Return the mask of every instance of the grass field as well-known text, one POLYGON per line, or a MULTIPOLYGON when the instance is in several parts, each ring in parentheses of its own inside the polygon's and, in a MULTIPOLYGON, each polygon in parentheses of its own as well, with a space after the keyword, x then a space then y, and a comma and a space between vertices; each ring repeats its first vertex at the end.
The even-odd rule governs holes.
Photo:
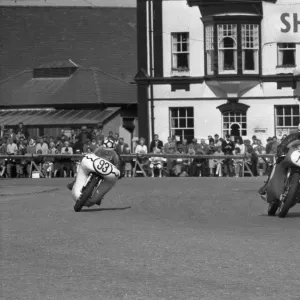
POLYGON ((100 299, 183 300, 196 299, 231 300, 300 299, 300 205, 293 208, 286 219, 266 216, 266 204, 260 200, 256 192, 264 179, 254 178, 137 178, 120 180, 115 187, 105 198, 101 207, 86 209, 79 213, 73 211, 73 201, 65 185, 66 179, 40 179, 0 180, 1 245, 1 299, 59 299, 100 299))

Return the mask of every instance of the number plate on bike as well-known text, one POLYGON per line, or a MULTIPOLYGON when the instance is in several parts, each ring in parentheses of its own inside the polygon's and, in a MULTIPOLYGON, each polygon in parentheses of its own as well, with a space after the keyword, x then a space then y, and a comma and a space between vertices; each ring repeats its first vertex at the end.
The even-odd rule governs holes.
POLYGON ((300 166, 300 150, 297 150, 292 152, 290 157, 292 162, 296 165, 299 166, 300 166))
POLYGON ((100 159, 96 159, 93 164, 96 172, 102 175, 107 175, 111 174, 113 170, 113 166, 107 161, 103 159, 99 158, 100 159))

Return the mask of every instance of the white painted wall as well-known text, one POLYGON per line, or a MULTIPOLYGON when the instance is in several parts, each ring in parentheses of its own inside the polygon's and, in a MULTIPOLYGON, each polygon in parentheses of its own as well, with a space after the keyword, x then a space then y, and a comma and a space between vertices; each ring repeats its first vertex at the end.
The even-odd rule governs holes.
POLYGON ((277 43, 283 42, 294 43, 298 43, 296 46, 296 53, 299 53, 296 57, 296 63, 299 68, 300 64, 300 25, 298 25, 297 32, 294 31, 293 18, 293 13, 297 14, 298 21, 300 21, 300 0, 278 0, 275 4, 263 1, 263 7, 264 17, 261 24, 262 36, 262 47, 263 75, 286 73, 293 73, 294 68, 277 68, 277 43), (284 13, 288 13, 291 15, 285 19, 291 24, 291 29, 287 32, 282 32, 282 30, 286 29, 286 25, 281 20, 281 15, 284 13))
POLYGON ((203 24, 200 18, 201 16, 198 7, 189 7, 186 1, 170 0, 172 1, 163 1, 163 42, 164 72, 164 76, 167 77, 172 76, 171 70, 172 66, 171 61, 171 32, 189 32, 190 36, 190 72, 183 75, 198 76, 204 76, 204 59, 203 44, 204 46, 203 38, 203 24))
POLYGON ((136 7, 136 0, 0 0, 0 5, 11 6, 80 6, 103 7, 111 7, 115 6, 122 7, 136 7))
MULTIPOLYGON (((170 133, 169 114, 169 107, 194 107, 195 133, 195 138, 200 138, 217 133, 222 135, 222 118, 221 113, 217 107, 228 102, 225 100, 207 100, 203 101, 199 100, 193 100, 181 99, 183 100, 169 101, 154 101, 155 123, 155 133, 159 134, 161 140, 166 141, 170 133)), ((267 137, 275 135, 274 112, 274 106, 283 104, 290 105, 299 105, 299 101, 295 99, 275 99, 261 100, 242 100, 239 102, 250 106, 247 112, 247 137, 250 138, 254 135, 266 142, 267 137), (256 133, 254 128, 265 128, 268 130, 264 133, 256 133)))

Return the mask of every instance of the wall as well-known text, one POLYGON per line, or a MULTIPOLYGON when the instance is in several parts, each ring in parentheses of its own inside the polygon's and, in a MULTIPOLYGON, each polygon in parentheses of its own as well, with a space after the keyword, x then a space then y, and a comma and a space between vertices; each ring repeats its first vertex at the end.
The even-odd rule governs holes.
MULTIPOLYGON (((225 100, 207 100, 203 101, 199 100, 191 101, 192 100, 181 99, 183 100, 169 101, 155 101, 155 133, 159 134, 161 140, 166 141, 170 133, 169 118, 169 107, 194 107, 195 137, 200 138, 217 133, 222 136, 222 118, 221 113, 217 107, 228 102, 225 100)), ((250 106, 247 112, 247 137, 250 138, 255 135, 265 141, 267 137, 275 135, 274 112, 274 106, 283 104, 290 105, 299 105, 299 102, 295 99, 260 99, 256 100, 242 100, 239 102, 250 106), (254 128, 264 128, 268 130, 264 133, 256 133, 254 128)))
POLYGON ((190 36, 190 72, 184 75, 197 76, 204 76, 204 71, 203 36, 203 26, 198 7, 190 7, 187 5, 187 1, 163 1, 163 38, 164 76, 167 77, 172 76, 171 69, 172 68, 171 61, 171 32, 189 32, 190 36))
POLYGON ((106 123, 104 124, 103 129, 103 134, 106 136, 108 136, 110 130, 111 131, 114 133, 118 133, 121 125, 121 118, 120 114, 117 114, 106 123))
POLYGON ((292 73, 295 68, 277 68, 277 43, 283 42, 292 43, 298 43, 296 46, 296 51, 298 54, 296 57, 296 63, 299 69, 300 63, 300 22, 298 25, 294 25, 294 13, 299 23, 300 21, 300 0, 279 0, 274 4, 263 1, 263 5, 264 17, 261 24, 262 32, 262 51, 263 71, 263 75, 283 73, 292 73), (285 13, 290 15, 283 17, 285 13))

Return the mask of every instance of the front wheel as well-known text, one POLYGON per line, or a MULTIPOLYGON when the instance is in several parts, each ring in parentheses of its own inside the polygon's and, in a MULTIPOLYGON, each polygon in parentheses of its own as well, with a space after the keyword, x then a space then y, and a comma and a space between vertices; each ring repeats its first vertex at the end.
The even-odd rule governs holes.
POLYGON ((284 194, 284 198, 286 198, 282 200, 282 204, 280 208, 279 214, 279 218, 285 218, 290 208, 294 206, 295 199, 297 195, 298 187, 299 189, 300 174, 296 173, 295 173, 289 178, 284 194))
POLYGON ((82 193, 80 197, 76 202, 74 206, 75 213, 76 212, 80 212, 82 208, 87 201, 92 195, 95 187, 98 183, 100 179, 99 176, 92 174, 91 177, 88 182, 83 188, 82 193))

